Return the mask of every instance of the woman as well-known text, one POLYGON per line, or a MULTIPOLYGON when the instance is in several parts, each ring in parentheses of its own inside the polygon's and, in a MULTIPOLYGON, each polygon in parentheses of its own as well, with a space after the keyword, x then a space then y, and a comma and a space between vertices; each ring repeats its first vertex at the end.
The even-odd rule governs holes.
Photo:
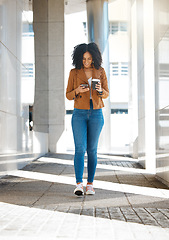
POLYGON ((102 60, 101 54, 98 47, 95 43, 91 43, 87 44, 83 44, 77 45, 74 49, 72 56, 73 64, 76 67, 70 71, 66 93, 66 97, 70 100, 74 100, 74 111, 72 117, 72 127, 74 139, 75 148, 74 165, 76 180, 76 188, 74 191, 75 195, 80 196, 84 195, 83 184, 84 158, 85 153, 87 150, 87 162, 88 176, 86 188, 86 194, 95 194, 93 187, 93 182, 96 169, 97 161, 97 148, 98 144, 99 136, 101 132, 104 122, 102 111, 102 107, 104 107, 103 98, 107 98, 109 95, 109 91, 108 87, 107 78, 104 70, 101 66, 102 60), (97 79, 101 81, 96 85, 96 89, 92 89, 91 79, 97 79))

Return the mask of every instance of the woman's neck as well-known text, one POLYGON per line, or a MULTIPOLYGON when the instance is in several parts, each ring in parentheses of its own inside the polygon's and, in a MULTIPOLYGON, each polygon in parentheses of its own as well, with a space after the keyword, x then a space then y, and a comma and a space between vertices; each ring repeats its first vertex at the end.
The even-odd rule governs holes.
POLYGON ((92 66, 91 68, 84 68, 84 72, 87 78, 88 79, 92 77, 93 70, 92 66))
POLYGON ((89 68, 84 68, 85 73, 86 72, 89 72, 93 70, 93 68, 91 67, 89 68))

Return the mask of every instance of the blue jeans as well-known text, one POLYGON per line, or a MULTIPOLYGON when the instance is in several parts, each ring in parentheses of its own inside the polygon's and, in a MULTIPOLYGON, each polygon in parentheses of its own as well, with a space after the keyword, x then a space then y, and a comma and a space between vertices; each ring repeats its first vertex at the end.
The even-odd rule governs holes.
POLYGON ((98 142, 101 131, 104 124, 104 120, 102 112, 102 109, 93 109, 92 99, 91 101, 90 99, 90 108, 89 110, 77 109, 75 107, 72 117, 72 127, 74 139, 75 148, 74 165, 76 179, 76 183, 81 182, 83 182, 84 161, 84 157, 86 150, 87 152, 87 160, 88 177, 87 181, 91 183, 93 182, 96 169, 97 161, 97 150, 98 142))

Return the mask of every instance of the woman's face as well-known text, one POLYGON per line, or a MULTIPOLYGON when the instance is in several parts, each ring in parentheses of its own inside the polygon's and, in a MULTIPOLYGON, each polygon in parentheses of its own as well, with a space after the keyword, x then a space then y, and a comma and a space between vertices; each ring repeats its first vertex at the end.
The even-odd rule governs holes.
POLYGON ((84 68, 90 68, 92 65, 92 55, 88 52, 87 52, 83 54, 83 64, 84 68))

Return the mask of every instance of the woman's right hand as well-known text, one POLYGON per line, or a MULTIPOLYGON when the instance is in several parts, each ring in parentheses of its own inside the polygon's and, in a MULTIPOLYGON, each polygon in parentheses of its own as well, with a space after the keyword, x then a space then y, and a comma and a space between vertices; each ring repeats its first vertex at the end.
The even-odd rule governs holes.
POLYGON ((80 85, 77 89, 76 87, 76 91, 75 89, 76 93, 77 94, 89 91, 89 88, 86 88, 80 85))

